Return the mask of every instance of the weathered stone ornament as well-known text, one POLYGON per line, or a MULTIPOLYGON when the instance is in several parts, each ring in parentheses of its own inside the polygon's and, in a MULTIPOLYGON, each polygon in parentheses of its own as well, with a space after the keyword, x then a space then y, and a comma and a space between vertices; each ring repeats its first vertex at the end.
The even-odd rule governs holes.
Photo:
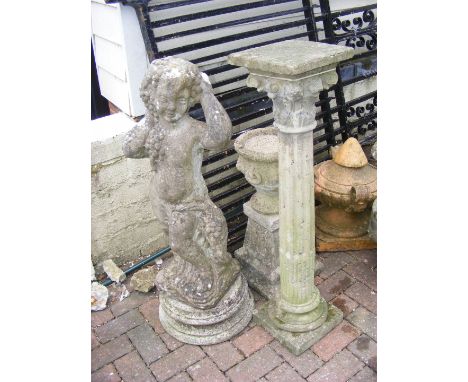
POLYGON ((141 270, 135 273, 132 277, 130 282, 130 286, 134 288, 135 290, 146 293, 153 289, 155 285, 156 272, 155 267, 150 267, 141 270))
POLYGON ((126 274, 115 264, 113 260, 109 259, 102 261, 102 265, 103 269, 111 280, 117 283, 119 283, 123 282, 126 278, 126 274))
POLYGON ((255 319, 285 346, 296 355, 303 352, 334 328, 342 319, 342 312, 332 305, 328 305, 314 284, 315 256, 314 236, 315 232, 313 181, 313 130, 317 125, 315 104, 319 99, 319 92, 337 82, 336 66, 338 62, 352 57, 354 53, 352 48, 306 41, 286 41, 231 54, 227 59, 230 64, 246 67, 250 72, 247 85, 266 92, 273 102, 274 127, 278 128, 279 148, 279 229, 280 289, 277 298, 262 306, 254 315, 255 319))
POLYGON ((106 308, 107 300, 109 295, 108 290, 106 287, 97 282, 92 282, 91 287, 91 310, 93 311, 97 311, 102 310, 106 308))
POLYGON ((123 146, 124 154, 131 158, 149 157, 153 172, 150 188, 150 197, 156 217, 167 228, 173 259, 157 274, 156 283, 160 293, 160 320, 166 331, 180 341, 193 344, 214 344, 228 339, 242 330, 252 318, 253 301, 238 263, 227 251, 227 225, 221 210, 210 200, 201 170, 204 149, 214 150, 224 148, 230 141, 232 125, 227 114, 214 95, 207 76, 199 72, 197 66, 180 58, 167 57, 152 62, 142 82, 141 95, 147 109, 145 120, 129 132, 123 146), (206 123, 194 120, 188 114, 189 107, 200 101, 206 118, 206 123))
POLYGON ((275 297, 279 284, 279 228, 278 173, 278 129, 274 127, 269 127, 246 132, 236 139, 234 147, 239 154, 237 168, 244 173, 246 180, 255 187, 257 191, 247 203, 243 205, 244 214, 248 216, 248 221, 243 246, 236 251, 235 255, 242 267, 242 271, 246 277, 249 285, 265 297, 271 299, 275 297))
POLYGON ((244 173, 246 180, 256 188, 256 192, 250 200, 251 207, 258 212, 267 215, 277 215, 279 210, 278 191, 278 129, 274 127, 269 127, 250 131, 239 136, 235 142, 235 150, 239 153, 239 157, 236 166, 240 171, 244 173))
POLYGON ((333 159, 316 165, 314 169, 315 175, 315 197, 323 203, 316 208, 316 224, 317 250, 332 251, 375 248, 375 242, 367 236, 368 231, 371 205, 377 195, 377 179, 376 169, 369 165, 363 150, 356 138, 348 138, 345 143, 332 151, 333 159))

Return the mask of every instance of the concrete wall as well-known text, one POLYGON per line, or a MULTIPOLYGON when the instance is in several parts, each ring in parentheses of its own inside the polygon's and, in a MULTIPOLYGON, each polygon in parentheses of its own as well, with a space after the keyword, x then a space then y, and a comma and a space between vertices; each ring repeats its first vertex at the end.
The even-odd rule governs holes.
POLYGON ((123 113, 120 113, 92 121, 91 126, 91 134, 92 160, 91 164, 92 220, 91 224, 92 234, 92 262, 100 268, 99 264, 105 259, 111 258, 119 265, 145 257, 167 245, 167 239, 162 233, 161 228, 155 220, 148 196, 149 185, 151 173, 148 159, 133 160, 125 158, 121 148, 124 134, 136 124, 123 113))

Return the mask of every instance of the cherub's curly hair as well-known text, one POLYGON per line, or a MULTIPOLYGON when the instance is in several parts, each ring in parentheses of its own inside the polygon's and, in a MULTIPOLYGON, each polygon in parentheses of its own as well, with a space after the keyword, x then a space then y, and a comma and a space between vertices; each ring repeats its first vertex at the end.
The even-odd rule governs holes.
POLYGON ((165 153, 161 149, 165 135, 165 131, 160 126, 156 108, 156 90, 159 84, 169 81, 174 94, 182 88, 186 88, 190 91, 189 108, 199 101, 202 90, 200 86, 201 76, 197 66, 187 61, 180 58, 170 57, 154 60, 148 69, 140 87, 140 95, 147 109, 146 118, 145 123, 148 129, 148 136, 145 142, 145 148, 150 158, 150 162, 154 169, 157 167, 157 163, 165 153))
POLYGON ((152 114, 156 114, 155 106, 156 102, 154 89, 157 88, 160 82, 171 81, 174 91, 184 88, 187 88, 190 92, 189 106, 191 107, 199 101, 202 90, 200 86, 201 77, 198 67, 190 62, 180 58, 172 57, 161 58, 154 60, 150 65, 142 81, 140 88, 140 95, 146 107, 152 114))

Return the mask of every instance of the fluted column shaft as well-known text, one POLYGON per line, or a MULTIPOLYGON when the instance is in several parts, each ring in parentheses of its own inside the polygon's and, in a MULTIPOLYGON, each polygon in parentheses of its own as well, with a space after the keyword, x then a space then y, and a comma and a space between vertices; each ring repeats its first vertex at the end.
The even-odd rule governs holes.
POLYGON ((279 154, 279 198, 280 208, 279 212, 280 262, 280 304, 288 311, 297 312, 301 306, 313 308, 317 305, 319 300, 313 297, 319 293, 314 285, 315 249, 313 231, 315 226, 314 215, 314 195, 311 189, 313 182, 313 131, 302 133, 296 133, 292 134, 281 132, 279 134, 280 149, 279 154), (316 302, 313 307, 309 306, 312 301, 316 302))

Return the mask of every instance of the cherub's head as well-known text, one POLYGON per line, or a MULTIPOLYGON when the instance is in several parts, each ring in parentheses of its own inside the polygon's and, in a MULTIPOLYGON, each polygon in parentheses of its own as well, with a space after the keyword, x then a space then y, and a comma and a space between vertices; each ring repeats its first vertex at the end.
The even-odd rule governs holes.
POLYGON ((197 66, 181 58, 167 57, 166 58, 154 60, 151 64, 142 82, 140 89, 140 95, 147 109, 152 113, 169 122, 175 122, 181 118, 192 106, 198 102, 202 91, 200 85, 201 77, 197 66))

